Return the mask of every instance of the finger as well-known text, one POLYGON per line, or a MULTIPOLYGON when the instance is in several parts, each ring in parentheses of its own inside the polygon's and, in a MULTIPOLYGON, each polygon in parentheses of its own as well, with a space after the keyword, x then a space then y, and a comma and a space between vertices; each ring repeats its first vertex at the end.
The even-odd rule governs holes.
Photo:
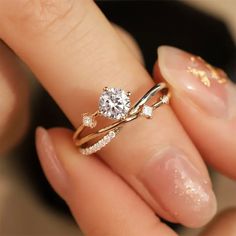
POLYGON ((29 89, 27 77, 27 73, 17 58, 4 43, 0 41, 0 102, 0 153, 1 155, 7 152, 19 142, 26 130, 28 124, 29 114, 29 89))
POLYGON ((143 56, 141 50, 138 45, 135 39, 125 30, 119 26, 114 24, 113 25, 113 26, 117 33, 120 37, 121 39, 136 59, 143 64, 144 64, 144 61, 143 56))
POLYGON ((177 235, 158 219, 153 212, 133 191, 129 186, 100 161, 94 158, 85 158, 79 154, 71 142, 71 132, 64 129, 52 129, 48 132, 40 127, 36 133, 36 138, 37 148, 42 165, 47 176, 52 185, 61 195, 65 199, 71 210, 77 222, 83 231, 88 236, 106 236, 110 235, 117 236, 127 235, 131 236, 146 235, 152 236, 157 235, 161 235, 172 236, 177 235))
POLYGON ((228 80, 223 72, 214 68, 202 60, 195 56, 172 47, 162 47, 158 50, 159 54, 159 62, 155 67, 155 76, 158 80, 159 69, 161 74, 169 83, 172 87, 173 95, 172 106, 185 128, 200 151, 207 162, 223 173, 233 178, 236 178, 236 173, 235 169, 236 163, 236 141, 235 137, 236 129, 236 88, 234 84, 228 80))
MULTIPOLYGON (((10 0, 12 1, 1 1, 3 5, 0 9, 0 23, 2 36, 7 43, 26 61, 72 122, 76 127, 81 121, 80 113, 91 112, 97 109, 97 101, 102 87, 109 86, 121 88, 127 91, 131 91, 135 100, 153 86, 153 82, 138 60, 133 56, 101 13, 97 8, 93 1, 67 1, 63 0, 57 1, 30 1, 26 0, 22 1, 10 0), (18 9, 22 9, 19 13, 18 9)), ((215 199, 206 169, 198 153, 187 136, 173 113, 168 106, 162 106, 152 120, 140 119, 127 125, 113 142, 98 154, 137 191, 161 216, 173 221, 177 221, 189 226, 198 226, 204 224, 214 215, 216 206, 215 199)))
POLYGON ((235 236, 236 234, 236 223, 235 225, 236 217, 236 210, 235 208, 231 208, 224 211, 215 217, 215 218, 200 235, 201 236, 220 236, 224 235, 231 236, 235 236))

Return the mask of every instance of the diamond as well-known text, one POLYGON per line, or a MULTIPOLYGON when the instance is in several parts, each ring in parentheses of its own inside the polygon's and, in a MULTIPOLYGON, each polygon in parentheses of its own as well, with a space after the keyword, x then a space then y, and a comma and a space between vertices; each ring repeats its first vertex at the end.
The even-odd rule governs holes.
POLYGON ((142 115, 147 118, 151 118, 152 117, 153 109, 151 106, 144 105, 142 109, 141 115, 142 115))
POLYGON ((80 148, 80 152, 84 155, 90 155, 98 151, 104 147, 110 142, 111 142, 111 141, 114 137, 115 139, 116 133, 115 131, 109 131, 109 133, 107 134, 101 139, 91 146, 83 148, 80 148))
POLYGON ((107 135, 105 137, 104 135, 104 140, 107 144, 110 140, 110 137, 107 135))
POLYGON ((93 116, 91 116, 93 115, 83 114, 83 121, 82 121, 84 126, 88 127, 93 128, 96 126, 97 122, 95 121, 93 116))
POLYGON ((101 95, 99 101, 99 110, 102 115, 110 119, 119 120, 125 117, 127 114, 130 108, 130 99, 128 95, 124 90, 116 88, 106 88, 101 95))
POLYGON ((116 133, 114 131, 110 131, 108 134, 108 135, 112 140, 116 135, 116 133))
POLYGON ((160 99, 164 104, 168 104, 169 102, 169 97, 166 95, 162 96, 160 99))

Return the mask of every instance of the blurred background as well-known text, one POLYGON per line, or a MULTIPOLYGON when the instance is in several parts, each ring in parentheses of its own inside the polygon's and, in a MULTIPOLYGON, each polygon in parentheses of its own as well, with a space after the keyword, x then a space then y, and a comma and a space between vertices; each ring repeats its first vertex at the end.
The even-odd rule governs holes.
MULTIPOLYGON (((108 19, 124 28, 134 36, 143 52, 147 68, 151 74, 153 65, 156 59, 156 47, 162 44, 173 45, 194 53, 200 55, 212 64, 223 68, 234 81, 236 77, 236 53, 235 49, 236 31, 236 0, 190 0, 188 1, 102 1, 97 3, 108 19)), ((70 127, 69 123, 52 100, 32 77, 32 112, 31 123, 28 133, 20 145, 8 156, 0 158, 0 236, 67 236, 82 235, 73 220, 66 205, 54 192, 48 184, 39 165, 34 145, 34 130, 37 125, 42 125, 46 128, 59 125, 70 127), (48 116, 42 116, 46 111, 48 116)), ((210 169, 219 206, 218 211, 229 207, 236 206, 236 183, 210 169)), ((201 229, 195 230, 184 228, 178 225, 170 225, 183 236, 197 236, 201 229)))

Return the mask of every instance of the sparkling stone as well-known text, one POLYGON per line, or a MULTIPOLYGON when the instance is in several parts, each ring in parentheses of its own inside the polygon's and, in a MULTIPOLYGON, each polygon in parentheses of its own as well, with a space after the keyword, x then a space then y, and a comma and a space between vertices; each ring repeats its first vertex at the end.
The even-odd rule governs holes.
POLYGON ((110 137, 107 135, 105 137, 104 135, 104 140, 107 144, 110 140, 110 137))
POLYGON ((107 134, 101 139, 91 146, 89 147, 84 148, 80 148, 80 152, 84 155, 90 155, 98 151, 102 148, 106 146, 116 135, 116 132, 115 131, 111 131, 107 134))
POLYGON ((147 118, 151 118, 152 117, 153 109, 152 107, 145 105, 144 105, 142 109, 141 115, 145 116, 147 118))
POLYGON ((81 147, 80 152, 84 155, 86 155, 86 149, 82 148, 81 147))
POLYGON ((101 147, 103 143, 102 139, 101 141, 100 139, 98 142, 99 147, 101 147))
POLYGON ((118 120, 125 117, 128 112, 130 108, 130 101, 129 97, 126 92, 120 89, 116 88, 106 88, 103 92, 100 97, 99 104, 99 110, 102 115, 110 119, 118 120))
POLYGON ((86 155, 90 155, 90 150, 88 149, 86 149, 86 155))
POLYGON ((93 117, 91 115, 83 114, 83 121, 82 121, 84 126, 92 128, 94 128, 96 125, 97 124, 93 117))
POLYGON ((169 97, 166 95, 162 96, 160 99, 164 104, 168 104, 169 102, 169 97))
POLYGON ((114 131, 110 131, 109 133, 109 137, 112 138, 116 137, 115 136, 115 132, 114 131))

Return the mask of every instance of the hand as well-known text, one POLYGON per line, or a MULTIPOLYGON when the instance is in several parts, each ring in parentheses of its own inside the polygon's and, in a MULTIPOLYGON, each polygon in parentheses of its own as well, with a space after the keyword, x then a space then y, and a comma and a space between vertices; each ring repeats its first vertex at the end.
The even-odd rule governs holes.
MULTIPOLYGON (((204 159, 231 177, 235 177, 234 158, 236 152, 235 141, 231 139, 235 130, 235 110, 233 104, 236 95, 235 86, 228 82, 220 85, 210 77, 213 86, 206 88, 201 80, 183 68, 188 67, 191 56, 179 50, 163 46, 159 51, 159 62, 155 67, 155 81, 160 80, 160 74, 169 82, 173 92, 172 105, 173 110, 168 106, 162 106, 150 121, 140 119, 126 126, 114 141, 96 156, 89 158, 80 155, 71 141, 71 131, 59 128, 46 131, 40 127, 37 131, 37 148, 42 165, 51 184, 68 204, 77 221, 86 235, 176 235, 173 231, 157 219, 155 213, 172 222, 178 222, 191 227, 198 227, 209 221, 215 213, 216 203, 206 168, 198 150, 202 153, 204 159), (191 86, 183 78, 189 77, 192 82, 191 86), (196 96, 203 93, 202 97, 196 96)), ((6 2, 2 0, 0 11, 1 37, 29 66, 75 126, 81 122, 80 114, 89 110, 96 110, 97 99, 102 88, 110 85, 132 91, 135 96, 139 97, 152 86, 153 82, 137 58, 99 11, 93 2, 80 0, 76 1, 25 1, 10 0, 6 2)))

